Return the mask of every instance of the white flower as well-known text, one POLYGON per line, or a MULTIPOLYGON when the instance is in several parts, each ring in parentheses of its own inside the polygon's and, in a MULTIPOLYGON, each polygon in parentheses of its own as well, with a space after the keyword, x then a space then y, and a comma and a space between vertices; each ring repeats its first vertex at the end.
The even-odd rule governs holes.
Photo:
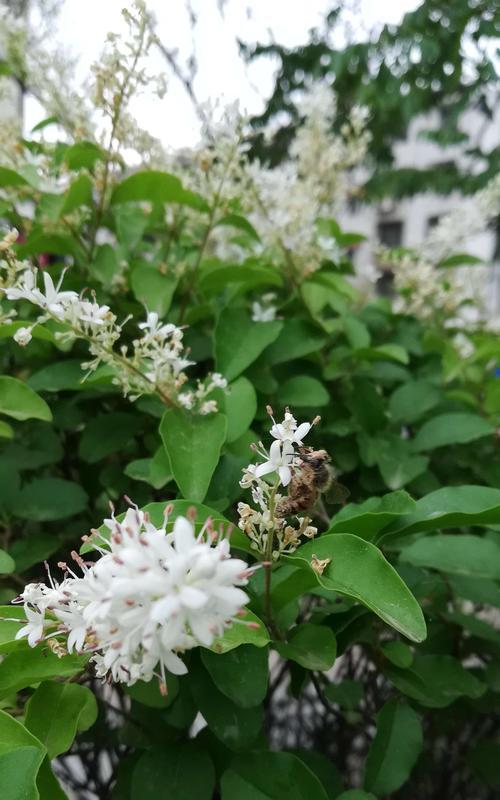
POLYGON ((251 306, 251 317, 253 321, 258 322, 267 322, 276 320, 277 309, 274 305, 267 305, 262 304, 258 301, 254 301, 251 306))
POLYGON ((25 346, 28 345, 32 338, 32 327, 21 327, 16 330, 13 336, 14 341, 21 346, 25 346))
POLYGON ((255 476, 259 478, 271 472, 278 472, 281 484, 286 487, 290 482, 292 473, 290 468, 293 461, 294 453, 294 448, 292 442, 284 440, 283 442, 275 441, 271 444, 268 461, 262 464, 257 465, 255 472, 255 476))
POLYGON ((196 536, 192 522, 180 516, 176 519, 171 533, 166 534, 165 527, 157 529, 143 512, 135 507, 128 510, 122 523, 113 516, 104 522, 112 538, 103 547, 95 545, 101 555, 96 562, 86 563, 77 555, 73 554, 83 573, 80 578, 63 564, 69 575, 60 585, 51 580, 50 588, 39 583, 28 585, 21 596, 28 622, 18 633, 17 637, 27 636, 31 647, 47 636, 66 634, 68 652, 91 652, 98 675, 131 684, 140 679, 148 682, 155 674, 165 684, 165 669, 178 675, 187 672, 181 653, 200 644, 208 647, 235 619, 249 599, 241 587, 246 585, 250 573, 246 563, 230 556, 228 540, 216 536, 208 521, 196 536))
POLYGON ((281 423, 277 423, 273 420, 273 425, 270 432, 273 437, 283 442, 289 442, 296 443, 301 447, 303 438, 311 431, 312 423, 305 422, 298 425, 296 420, 290 412, 286 410, 283 422, 281 423))
POLYGON ((39 289, 35 290, 39 301, 37 304, 46 309, 55 316, 62 319, 64 316, 64 306, 67 301, 71 301, 79 299, 75 291, 59 291, 64 277, 64 272, 61 276, 56 287, 51 277, 48 272, 43 272, 43 278, 45 291, 44 295, 39 289))

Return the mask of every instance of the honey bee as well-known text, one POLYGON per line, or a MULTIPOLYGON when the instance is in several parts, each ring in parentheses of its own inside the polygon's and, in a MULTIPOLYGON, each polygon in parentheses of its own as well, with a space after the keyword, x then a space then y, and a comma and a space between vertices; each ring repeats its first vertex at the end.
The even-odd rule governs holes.
POLYGON ((335 480, 330 457, 325 450, 314 450, 310 448, 299 448, 300 457, 289 485, 287 497, 280 499, 276 509, 277 516, 284 517, 307 511, 311 509, 322 494, 326 494, 328 502, 343 504, 349 495, 349 490, 335 480))

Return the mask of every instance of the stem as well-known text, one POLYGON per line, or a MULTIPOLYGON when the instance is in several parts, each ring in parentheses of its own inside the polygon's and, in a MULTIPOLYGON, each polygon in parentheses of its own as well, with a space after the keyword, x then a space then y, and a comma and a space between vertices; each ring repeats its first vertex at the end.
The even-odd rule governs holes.
MULTIPOLYGON (((224 184, 231 164, 238 151, 240 140, 239 138, 229 157, 214 196, 212 205, 210 209, 208 222, 200 246, 197 256, 190 278, 194 281, 202 260, 211 233, 214 227, 216 213, 220 204, 224 184)), ((189 289, 185 294, 180 308, 178 324, 182 324, 186 312, 191 290, 189 289)))
POLYGON ((89 262, 91 262, 94 254, 97 235, 103 215, 110 172, 110 165, 112 160, 113 150, 113 144, 121 114, 124 101, 131 79, 135 72, 139 59, 142 55, 146 30, 146 24, 142 24, 140 32, 140 36, 135 53, 131 68, 126 72, 126 76, 121 87, 114 105, 110 135, 106 155, 102 188, 98 206, 96 212, 95 224, 89 249, 89 262))
MULTIPOLYGON (((264 602, 265 613, 269 627, 275 636, 279 636, 273 619, 271 599, 271 580, 273 565, 274 526, 269 532, 266 544, 265 557, 266 563, 265 568, 265 579, 264 602)), ((275 483, 270 494, 269 501, 269 508, 271 519, 274 520, 275 504, 275 498, 280 482, 278 477, 275 483)))

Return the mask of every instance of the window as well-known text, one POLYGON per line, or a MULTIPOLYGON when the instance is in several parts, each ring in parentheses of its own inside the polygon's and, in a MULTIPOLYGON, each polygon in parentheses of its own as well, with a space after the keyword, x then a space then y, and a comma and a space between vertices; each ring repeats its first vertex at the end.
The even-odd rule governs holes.
POLYGON ((440 215, 435 215, 430 217, 429 217, 427 221, 427 231, 428 233, 434 229, 438 224, 440 220, 440 215))
POLYGON ((397 247, 401 246, 402 242, 403 225, 402 221, 385 221, 378 224, 378 237, 380 242, 387 247, 397 247))

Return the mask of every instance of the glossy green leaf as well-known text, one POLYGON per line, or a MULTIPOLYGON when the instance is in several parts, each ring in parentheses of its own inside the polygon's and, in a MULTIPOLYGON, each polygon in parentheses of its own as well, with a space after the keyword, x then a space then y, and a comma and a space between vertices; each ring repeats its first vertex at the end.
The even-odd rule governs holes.
POLYGON ((389 403, 389 409, 391 417, 395 422, 408 423, 412 423, 418 420, 439 403, 441 396, 439 389, 432 384, 424 380, 408 382, 399 387, 395 391, 391 396, 389 403))
POLYGON ((117 185, 113 191, 111 198, 111 205, 135 201, 148 201, 154 203, 174 203, 188 206, 200 210, 207 210, 207 205, 201 196, 183 187, 179 178, 166 172, 149 170, 134 173, 117 185))
POLYGON ((90 141, 79 141, 65 149, 64 159, 70 169, 75 170, 82 168, 92 169, 94 165, 97 161, 104 161, 106 157, 106 153, 97 145, 90 141))
POLYGON ((336 800, 376 800, 375 795, 358 789, 348 790, 349 791, 344 792, 337 797, 336 800))
POLYGON ((39 647, 15 650, 7 654, 5 658, 0 664, 0 697, 4 696, 41 681, 53 678, 71 677, 83 670, 89 658, 82 656, 68 655, 61 658, 46 648, 39 647))
POLYGON ((347 679, 337 683, 332 683, 325 687, 324 692, 327 698, 340 706, 344 709, 353 711, 358 708, 364 696, 363 685, 357 681, 347 679))
POLYGON ((240 292, 246 292, 268 286, 282 286, 283 279, 280 273, 276 268, 262 264, 251 259, 247 260, 240 264, 229 264, 216 260, 208 260, 203 262, 200 268, 198 279, 198 284, 200 291, 209 294, 219 293, 230 287, 233 296, 240 292))
POLYGON ((9 424, 2 420, 0 420, 0 438, 9 439, 14 439, 14 429, 9 424))
POLYGON ((457 535, 451 534, 441 534, 419 538, 403 548, 400 555, 402 561, 418 566, 437 569, 446 573, 476 577, 500 579, 500 545, 491 540, 470 534, 457 535))
POLYGON ((26 384, 15 378, 7 376, 0 376, 0 413, 18 420, 37 419, 45 421, 52 421, 52 413, 46 402, 31 388, 26 384))
POLYGON ((470 442, 493 434, 494 426, 484 418, 474 414, 463 413, 437 415, 431 419, 422 426, 413 441, 414 449, 418 451, 431 450, 444 446, 470 442))
POLYGON ((397 521, 384 531, 383 535, 409 533, 428 530, 435 530, 465 526, 492 524, 500 524, 500 490, 483 486, 467 486, 459 486, 443 487, 425 496, 417 501, 415 510, 407 516, 397 521))
POLYGON ((248 644, 258 648, 263 648, 270 640, 268 632, 263 622, 252 612, 245 608, 245 612, 240 621, 233 624, 226 629, 223 636, 215 639, 210 649, 217 653, 226 653, 243 645, 248 644), (251 627, 250 625, 244 623, 251 623, 251 627))
POLYGON ((55 776, 51 766, 50 759, 46 756, 41 765, 37 775, 36 784, 39 795, 39 800, 70 800, 61 787, 58 778, 55 776))
POLYGON ((190 663, 189 682, 190 690, 196 705, 203 716, 214 735, 230 749, 245 750, 255 741, 261 729, 263 720, 262 709, 260 705, 244 708, 232 701, 216 687, 212 678, 203 665, 199 661, 190 663))
POLYGON ((252 707, 261 703, 266 696, 268 681, 268 650, 248 645, 243 645, 223 654, 219 654, 205 649, 201 649, 201 658, 204 665, 219 690, 237 705, 246 708, 252 707))
POLYGON ((215 771, 209 756, 194 742, 187 743, 174 743, 165 748, 149 750, 140 756, 133 770, 130 799, 135 800, 212 800, 215 783, 215 771))
POLYGON ((318 671, 326 671, 332 667, 336 658, 337 648, 335 636, 329 627, 309 623, 303 623, 292 629, 288 635, 286 642, 275 642, 274 646, 283 658, 294 661, 307 669, 318 671))
POLYGON ((62 519, 76 515, 86 508, 88 500, 87 494, 79 484, 59 478, 40 478, 25 484, 16 497, 13 512, 15 516, 25 519, 40 521, 45 521, 62 519))
POLYGON ((340 510, 333 518, 329 533, 339 532, 352 533, 369 540, 376 538, 377 534, 395 520, 416 510, 416 504, 412 497, 404 490, 399 490, 380 497, 373 497, 359 504, 350 503, 340 510))
POLYGON ((370 747, 366 761, 364 783, 366 789, 383 796, 398 790, 408 779, 422 750, 423 738, 420 719, 412 708, 398 700, 394 699, 386 703, 377 715, 377 729, 375 737, 370 747))
POLYGON ((293 554, 286 557, 289 562, 301 565, 314 573, 311 562, 314 554, 318 559, 332 559, 321 574, 317 578, 320 585, 361 602, 380 617, 388 624, 412 640, 419 642, 426 638, 426 627, 422 612, 417 602, 405 584, 377 547, 353 535, 336 533, 322 536, 317 540, 303 545, 293 554))
POLYGON ((12 557, 4 550, 0 548, 0 574, 8 574, 12 573, 15 569, 15 563, 12 557))
POLYGON ((227 425, 226 417, 220 413, 205 416, 195 415, 176 409, 167 409, 160 423, 160 434, 169 458, 174 478, 185 499, 202 502, 205 497, 213 474, 218 463, 220 451, 225 440, 227 425))
POLYGON ((254 753, 247 753, 234 759, 222 776, 221 785, 221 800, 314 800, 328 800, 328 796, 319 780, 307 766, 296 756, 289 753, 263 751, 254 753))
POLYGON ((165 709, 169 707, 174 701, 178 695, 179 689, 179 680, 177 676, 167 672, 165 676, 166 693, 160 691, 160 687, 158 681, 154 679, 148 682, 142 681, 138 681, 130 686, 124 686, 125 693, 135 701, 151 708, 165 709))
POLYGON ((293 407, 300 407, 304 406, 320 408, 330 404, 330 396, 324 385, 318 379, 305 375, 290 377, 280 388, 280 403, 286 405, 293 407))
POLYGON ((290 319, 281 324, 281 331, 272 345, 266 350, 265 357, 266 362, 272 365, 286 362, 318 352, 327 340, 322 332, 306 321, 298 319, 290 319))
POLYGON ((15 640, 16 633, 26 620, 23 606, 11 605, 0 605, 0 653, 7 652, 12 649, 16 649, 18 644, 15 640))
POLYGON ((384 673, 399 691, 426 707, 437 708, 443 708, 451 704, 458 698, 463 696, 476 699, 482 696, 486 690, 486 685, 480 681, 456 659, 448 655, 425 655, 416 657, 410 669, 401 669, 386 663, 384 667, 384 673))
POLYGON ((153 265, 141 265, 132 270, 131 279, 131 286, 134 294, 138 301, 144 305, 148 312, 155 312, 159 315, 160 319, 164 318, 170 308, 177 284, 177 279, 175 275, 162 273, 153 265))
POLYGON ((398 640, 392 640, 382 644, 380 649, 384 656, 393 664, 398 667, 405 668, 410 667, 413 661, 413 654, 410 648, 405 643, 398 640))
POLYGON ((88 729, 93 725, 97 717, 97 702, 90 689, 75 683, 61 683, 54 681, 43 681, 27 703, 25 722, 26 727, 45 747, 50 758, 54 758, 65 752, 70 748, 77 733, 88 729))
POLYGON ((81 459, 90 464, 95 463, 109 455, 118 451, 127 446, 132 438, 136 435, 142 427, 142 422, 140 416, 125 412, 112 412, 89 419, 82 434, 79 444, 78 452, 81 459))
POLYGON ((35 784, 38 771, 45 757, 45 750, 42 744, 19 722, 2 710, 0 710, 0 783, 2 800, 39 800, 39 794, 35 784))
POLYGON ((34 389, 38 391, 56 392, 64 390, 81 390, 89 387, 83 382, 85 373, 82 369, 80 360, 67 359, 69 360, 52 363, 36 372, 29 378, 29 385, 34 389))
POLYGON ((215 355, 217 368, 229 381, 233 380, 257 359, 264 349, 277 339, 283 325, 281 321, 276 321, 261 323, 252 321, 245 311, 238 309, 226 310, 220 316, 215 329, 215 355))
POLYGON ((229 385, 228 393, 223 396, 224 412, 227 418, 227 441, 232 442, 236 440, 246 432, 250 426, 255 416, 257 409, 257 398, 255 390, 251 382, 243 376, 242 376, 229 385))
POLYGON ((69 214, 83 205, 88 206, 92 206, 92 183, 88 175, 82 174, 73 181, 65 193, 61 210, 61 215, 69 214))

